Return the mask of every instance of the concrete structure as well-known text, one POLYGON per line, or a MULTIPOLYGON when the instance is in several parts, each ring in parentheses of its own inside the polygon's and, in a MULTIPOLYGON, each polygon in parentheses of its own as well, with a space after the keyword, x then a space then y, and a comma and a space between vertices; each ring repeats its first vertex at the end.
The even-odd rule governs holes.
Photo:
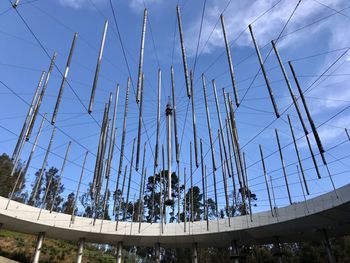
POLYGON ((10 202, 9 208, 5 210, 8 199, 0 196, 0 221, 5 229, 26 233, 35 234, 43 232, 49 237, 77 242, 81 238, 85 238, 85 242, 116 244, 121 241, 125 246, 129 245, 153 247, 157 242, 163 247, 186 247, 191 248, 193 243, 197 243, 198 247, 230 247, 233 239, 239 244, 275 244, 277 234, 281 243, 287 242, 309 240, 319 240, 325 228, 329 237, 350 234, 350 222, 349 218, 350 204, 350 184, 337 189, 338 199, 333 191, 315 198, 278 209, 278 216, 272 217, 270 211, 253 214, 251 222, 249 215, 231 218, 231 227, 226 218, 209 222, 209 230, 207 230, 207 221, 188 222, 186 232, 184 232, 184 223, 171 223, 165 224, 163 234, 161 230, 161 224, 155 223, 141 223, 141 229, 140 234, 134 222, 119 222, 118 230, 115 230, 116 221, 98 220, 93 226, 93 219, 75 216, 75 222, 70 225, 70 215, 43 210, 39 221, 37 217, 40 209, 13 201, 10 202))

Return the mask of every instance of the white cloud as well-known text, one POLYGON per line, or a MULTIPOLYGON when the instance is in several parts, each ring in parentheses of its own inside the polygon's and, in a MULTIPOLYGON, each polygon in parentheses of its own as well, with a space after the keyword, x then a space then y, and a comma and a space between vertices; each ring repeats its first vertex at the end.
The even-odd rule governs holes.
POLYGON ((83 7, 83 6, 91 4, 91 1, 95 3, 101 3, 103 0, 71 0, 59 0, 59 2, 61 5, 69 7, 78 9, 83 7))
MULTIPOLYGON (((278 1, 274 0, 261 0, 257 1, 236 1, 229 6, 225 12, 225 24, 229 40, 233 41, 244 29, 264 12, 273 6, 278 1)), ((268 13, 261 17, 257 22, 253 24, 253 29, 256 37, 260 45, 265 44, 276 38, 290 16, 298 1, 299 0, 285 0, 280 3, 268 13)), ((320 17, 323 12, 328 14, 333 11, 328 10, 323 6, 313 1, 302 1, 300 5, 286 29, 284 33, 289 32, 320 17)), ((211 2, 207 8, 205 18, 203 23, 201 48, 208 38, 214 27, 220 15, 226 4, 226 1, 216 0, 211 2)), ((222 48, 224 45, 221 23, 219 22, 205 48, 205 52, 210 53, 217 48, 222 48)), ((243 34, 235 44, 239 46, 250 46, 252 43, 248 30, 243 34)), ((200 21, 200 17, 195 21, 186 33, 188 36, 193 35, 198 35, 200 21)), ((322 3, 326 4, 335 9, 345 0, 323 0, 322 3)), ((291 38, 285 38, 280 44, 287 45, 292 43, 298 36, 298 42, 303 34, 298 34, 291 38)), ((196 47, 196 43, 194 40, 193 43, 187 43, 189 56, 194 55, 196 47)), ((311 29, 316 30, 322 28, 322 26, 316 26, 311 29)), ((333 26, 326 23, 329 28, 333 26)), ((304 39, 309 37, 304 34, 304 39)))

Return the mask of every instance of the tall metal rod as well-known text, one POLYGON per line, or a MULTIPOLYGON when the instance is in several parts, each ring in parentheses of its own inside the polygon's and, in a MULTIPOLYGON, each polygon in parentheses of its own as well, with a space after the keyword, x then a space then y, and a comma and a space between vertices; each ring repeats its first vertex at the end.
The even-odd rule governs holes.
MULTIPOLYGON (((25 134, 26 132, 29 128, 31 116, 33 115, 33 110, 35 109, 34 105, 35 106, 42 83, 43 79, 45 75, 45 71, 43 71, 39 80, 39 82, 36 88, 36 90, 33 97, 25 120, 23 124, 22 129, 17 141, 14 151, 12 155, 12 159, 16 161, 14 162, 15 164, 17 159, 18 161, 18 153, 20 148, 24 146, 23 145, 25 140, 25 134)), ((13 175, 11 172, 11 176, 13 175)))
POLYGON ((272 193, 273 198, 274 206, 275 215, 278 216, 277 209, 275 194, 273 184, 272 177, 270 174, 270 181, 272 193))
POLYGON ((45 167, 47 164, 47 160, 50 152, 54 137, 56 131, 56 127, 54 127, 52 132, 49 144, 47 148, 40 172, 38 178, 36 182, 35 187, 33 198, 33 202, 34 201, 36 200, 36 196, 38 192, 41 180, 42 180, 43 172, 44 174, 45 167))
POLYGON ((264 62, 261 55, 260 50, 253 33, 252 25, 249 25, 249 30, 255 47, 258 59, 260 64, 261 70, 263 74, 265 81, 270 97, 274 110, 276 117, 277 118, 281 117, 280 116, 277 105, 275 101, 273 93, 269 80, 267 76, 266 70, 264 64, 264 62))
MULTIPOLYGON (((234 170, 233 165, 232 159, 231 146, 229 132, 229 128, 228 128, 230 125, 227 119, 225 119, 226 137, 227 139, 228 153, 230 157, 229 156, 231 171, 233 171, 234 170)), ((237 205, 238 204, 237 199, 237 191, 236 187, 235 178, 234 172, 231 178, 232 179, 233 195, 233 206, 237 205)), ((233 148, 233 153, 235 157, 236 155, 236 154, 233 148)))
POLYGON ((152 197, 152 203, 151 220, 151 224, 154 220, 154 214, 155 196, 155 189, 156 177, 156 173, 158 166, 159 150, 160 130, 160 110, 161 90, 161 86, 162 84, 161 79, 162 81, 161 75, 161 71, 159 68, 158 73, 158 89, 157 108, 157 122, 156 135, 155 154, 154 167, 153 174, 153 178, 152 197))
POLYGON ((167 206, 168 205, 171 205, 173 200, 172 199, 172 187, 171 183, 172 163, 172 131, 171 124, 172 108, 170 104, 170 102, 169 101, 166 108, 167 126, 167 155, 168 175, 168 197, 166 201, 167 206))
POLYGON ((324 149, 320 138, 312 117, 307 105, 307 103, 305 99, 304 94, 302 90, 298 79, 296 75, 296 73, 292 64, 290 60, 288 63, 289 65, 299 93, 301 99, 306 113, 311 127, 313 133, 321 156, 324 164, 326 164, 327 163, 325 159, 324 154, 325 150, 324 149))
POLYGON ((291 198, 289 186, 288 182, 287 175, 285 167, 283 155, 280 142, 278 131, 279 130, 275 129, 275 133, 278 146, 280 158, 283 172, 286 186, 287 191, 290 204, 292 204, 292 200, 291 198))
POLYGON ((160 212, 161 230, 163 234, 164 228, 163 230, 164 216, 166 211, 166 207, 164 206, 165 200, 165 190, 166 192, 165 183, 165 161, 164 150, 164 146, 162 143, 162 161, 163 167, 161 172, 160 173, 160 212), (164 186, 164 195, 162 191, 162 190, 162 186, 164 186))
POLYGON ((99 53, 96 66, 94 79, 92 88, 91 93, 89 105, 88 109, 88 113, 91 114, 92 112, 95 94, 98 81, 101 64, 102 59, 103 55, 106 37, 108 25, 108 20, 106 20, 104 26, 104 28, 100 46, 99 53))
POLYGON ((211 123, 209 110, 208 103, 206 87, 206 80, 204 74, 202 74, 203 91, 205 104, 207 121, 208 130, 209 134, 210 142, 212 157, 213 170, 216 171, 216 165, 214 148, 212 134, 211 123))
POLYGON ((24 177, 26 174, 33 156, 35 150, 39 139, 43 128, 44 123, 46 119, 46 114, 47 116, 46 112, 43 116, 40 126, 33 144, 32 147, 31 151, 27 160, 24 172, 23 171, 24 177))
POLYGON ((76 33, 74 33, 74 35, 70 50, 70 51, 66 65, 65 71, 63 76, 59 91, 53 114, 51 122, 52 125, 55 124, 58 112, 58 111, 62 97, 66 80, 67 78, 70 67, 71 62, 78 34, 76 33))
POLYGON ((186 232, 187 215, 187 211, 186 202, 187 202, 186 195, 186 167, 184 167, 184 189, 183 206, 184 222, 184 232, 186 232))
POLYGON ((166 191, 167 187, 166 188, 165 171, 165 157, 164 150, 164 146, 162 143, 162 156, 163 172, 163 189, 164 187, 163 202, 164 206, 163 213, 164 218, 163 218, 165 225, 166 223, 166 213, 167 209, 166 204, 166 195, 167 195, 166 191))
POLYGON ((180 222, 180 200, 181 198, 180 191, 181 193, 180 188, 181 179, 180 176, 180 165, 181 164, 177 163, 177 167, 178 175, 177 173, 178 179, 178 184, 177 191, 178 193, 177 204, 178 215, 177 220, 179 224, 180 222))
MULTIPOLYGON (((57 198, 59 189, 61 182, 62 177, 64 173, 64 170, 66 166, 67 161, 71 146, 72 142, 70 141, 69 141, 65 155, 64 160, 62 164, 62 165, 58 179, 56 189, 55 189, 53 201, 50 208, 50 213, 52 213, 56 198, 57 198)), ((43 199, 46 200, 46 199, 47 198, 43 199)), ((47 188, 49 188, 48 186, 47 188)))
POLYGON ((80 177, 76 192, 73 205, 73 210, 71 216, 70 225, 70 227, 72 223, 74 223, 75 212, 76 208, 76 203, 78 199, 79 192, 82 180, 84 174, 86 161, 87 161, 88 151, 86 151, 83 163, 80 177))
POLYGON ((191 220, 192 224, 194 220, 194 216, 193 201, 193 162, 192 158, 193 160, 192 153, 192 142, 190 142, 190 180, 191 192, 190 196, 191 204, 191 220))
POLYGON ((207 121, 208 130, 210 142, 211 151, 212 155, 213 175, 214 189, 215 200, 216 213, 216 215, 218 211, 217 206, 217 197, 216 178, 216 173, 215 173, 217 169, 216 165, 215 154, 213 139, 212 132, 210 114, 208 104, 207 92, 206 85, 206 80, 204 74, 202 74, 203 91, 205 104, 207 121))
POLYGON ((304 189, 303 187, 302 180, 300 174, 299 168, 298 165, 296 165, 297 171, 298 176, 299 180, 303 195, 304 199, 304 203, 308 213, 309 213, 308 206, 307 207, 307 202, 304 189))
MULTIPOLYGON (((132 152, 131 157, 131 159, 129 171, 129 176, 127 190, 126 200, 126 204, 128 207, 129 199, 130 189, 132 174, 133 164, 132 166, 133 162, 134 151, 136 139, 135 137, 133 140, 132 152)), ((124 210, 123 215, 123 221, 125 221, 126 217, 126 210, 124 210)))
POLYGON ((302 116, 298 102, 294 94, 293 89, 290 82, 288 75, 285 69, 284 64, 281 58, 275 42, 273 39, 271 42, 276 55, 278 61, 285 80, 291 97, 295 108, 297 112, 297 113, 305 134, 306 135, 309 133, 306 126, 302 116))
POLYGON ((7 204, 5 208, 5 210, 7 210, 11 200, 12 200, 14 194, 18 186, 19 190, 21 188, 21 184, 19 184, 21 177, 23 177, 26 175, 23 173, 26 165, 26 162, 24 162, 19 172, 15 182, 12 190, 9 196, 8 195, 8 200, 7 204))
POLYGON ((145 185, 146 170, 145 166, 146 152, 146 147, 147 145, 145 141, 144 145, 143 158, 142 168, 141 179, 141 183, 139 195, 139 205, 138 209, 139 221, 139 232, 140 234, 141 226, 141 222, 143 218, 143 217, 141 214, 143 210, 142 208, 143 204, 143 196, 145 185))
POLYGON ((141 95, 141 91, 143 80, 143 69, 144 53, 145 35, 146 31, 147 19, 147 15, 148 13, 146 7, 144 10, 143 22, 141 38, 141 42, 139 60, 138 72, 137 91, 136 98, 136 102, 139 103, 141 95))
POLYGON ((107 177, 107 173, 108 159, 106 161, 106 166, 105 173, 106 179, 105 192, 103 198, 102 214, 102 220, 100 228, 100 232, 102 231, 103 223, 103 222, 105 218, 105 212, 107 207, 107 203, 109 199, 109 187, 110 177, 107 177))
MULTIPOLYGON (((115 214, 116 216, 116 226, 115 230, 119 229, 118 228, 119 216, 123 200, 123 196, 125 183, 126 177, 128 166, 126 165, 125 167, 123 180, 121 189, 121 193, 119 197, 119 200, 118 207, 115 214)), ((124 208, 123 215, 124 217, 124 212, 125 210, 124 208)))
POLYGON ((176 158, 176 162, 179 163, 180 159, 180 153, 178 135, 177 129, 176 112, 176 104, 175 89, 174 70, 172 65, 171 68, 171 84, 172 90, 173 116, 174 127, 175 139, 175 146, 176 158))
POLYGON ((200 150, 201 162, 202 180, 202 189, 203 203, 204 209, 203 220, 207 219, 206 218, 207 211, 206 210, 206 199, 205 182, 205 175, 204 160, 203 153, 202 140, 200 137, 200 150))
MULTIPOLYGON (((222 174, 223 178, 224 190, 225 195, 226 209, 226 213, 229 219, 229 226, 230 224, 230 220, 229 215, 230 209, 228 196, 227 183, 225 171, 225 162, 223 158, 222 149, 222 143, 220 135, 220 130, 218 130, 219 146, 220 153, 221 167, 222 174)), ((227 162, 226 165, 227 167, 227 162)))
POLYGON ((139 114, 138 133, 136 158, 136 166, 135 168, 137 172, 139 169, 140 151, 141 140, 142 124, 143 105, 144 89, 144 74, 142 74, 142 81, 140 98, 139 113, 139 114))
POLYGON ((226 148, 226 144, 223 131, 221 115, 220 110, 219 104, 218 100, 216 87, 215 80, 212 80, 212 84, 214 93, 215 100, 217 113, 219 124, 219 136, 221 136, 222 143, 225 157, 226 162, 227 166, 227 169, 229 177, 231 177, 231 172, 233 173, 233 171, 231 171, 228 165, 229 164, 228 159, 229 161, 228 156, 226 148))
POLYGON ((292 136, 295 149, 298 160, 299 165, 302 175, 305 187, 305 188, 307 195, 309 195, 309 191, 303 168, 302 163, 299 152, 295 137, 293 127, 289 115, 287 115, 290 128, 292 136))
POLYGON ((265 165, 263 151, 262 152, 262 147, 260 144, 259 146, 261 158, 263 169, 264 176, 265 180, 266 188, 268 196, 270 206, 272 217, 274 217, 274 215, 272 203, 270 193, 268 181, 266 169, 265 165))
MULTIPOLYGON (((124 155, 125 141, 126 133, 126 129, 128 110, 128 100, 130 85, 130 77, 128 77, 127 84, 125 99, 124 113, 123 126, 121 143, 120 152, 119 164, 118 173, 117 177, 119 177, 122 171, 124 155)), ((116 197, 115 195, 114 202, 114 206, 115 208, 116 201, 116 197)), ((117 187, 118 187, 116 184, 116 191, 118 190, 117 187)))
POLYGON ((191 96, 191 86, 188 74, 188 70, 186 54, 184 43, 183 33, 181 17, 180 11, 180 7, 178 4, 176 7, 178 24, 180 39, 181 48, 182 54, 183 64, 185 79, 187 91, 187 95, 189 99, 191 96))
POLYGON ((234 71, 232 60, 231 52, 230 49, 230 45, 227 37, 224 19, 224 17, 222 13, 220 17, 221 18, 221 22, 222 28, 225 44, 226 50, 230 73, 233 90, 234 95, 235 99, 236 107, 239 107, 240 104, 238 95, 237 88, 234 71))
POLYGON ((199 167, 198 156, 197 136, 196 127, 196 113, 195 108, 194 91, 193 73, 194 72, 190 71, 191 89, 192 96, 191 96, 192 114, 193 132, 194 145, 195 157, 195 163, 197 168, 199 167))
POLYGON ((205 194, 206 198, 205 201, 205 205, 206 217, 205 217, 207 225, 207 231, 209 231, 209 218, 208 201, 208 193, 207 176, 207 168, 205 164, 204 174, 205 176, 204 175, 205 182, 204 180, 205 186, 205 194))
POLYGON ((348 131, 349 130, 345 128, 345 132, 349 141, 350 141, 350 135, 348 131))
POLYGON ((318 166, 313 150, 308 135, 305 135, 305 137, 307 141, 308 147, 311 155, 315 170, 319 179, 321 179, 321 176, 318 166))
POLYGON ((55 61, 57 57, 57 53, 55 51, 53 55, 54 56, 52 56, 47 74, 44 82, 43 87, 41 90, 39 98, 35 106, 34 110, 34 114, 33 114, 31 119, 29 128, 27 131, 26 136, 26 140, 29 140, 35 123, 37 116, 39 113, 39 112, 45 93, 49 81, 53 70, 55 65, 55 61))
POLYGON ((244 172, 245 170, 246 184, 247 192, 249 208, 249 213, 251 222, 253 221, 252 214, 251 197, 251 189, 250 191, 249 187, 248 172, 246 164, 245 152, 243 152, 244 172))

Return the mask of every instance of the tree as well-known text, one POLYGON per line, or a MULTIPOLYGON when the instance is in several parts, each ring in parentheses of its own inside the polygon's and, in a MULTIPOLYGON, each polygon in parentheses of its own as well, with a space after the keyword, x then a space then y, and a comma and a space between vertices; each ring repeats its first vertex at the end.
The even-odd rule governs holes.
POLYGON ((63 203, 62 208, 62 213, 68 214, 72 214, 74 209, 74 204, 75 196, 74 192, 71 192, 68 196, 66 201, 63 203))
POLYGON ((52 167, 46 172, 45 173, 45 183, 43 191, 44 195, 47 194, 46 199, 47 200, 43 200, 43 204, 45 205, 47 209, 50 209, 52 205, 54 211, 59 211, 61 210, 60 206, 63 201, 63 197, 61 195, 64 190, 64 187, 62 183, 61 183, 59 171, 56 167, 52 167))
POLYGON ((33 184, 31 185, 32 189, 28 202, 28 205, 36 206, 36 207, 41 205, 41 202, 40 197, 43 190, 43 179, 39 180, 41 169, 35 173, 35 180, 33 184))
POLYGON ((18 201, 23 202, 27 199, 27 195, 26 193, 22 193, 22 191, 25 187, 25 178, 23 173, 20 174, 23 164, 19 163, 13 176, 11 177, 10 175, 13 168, 13 163, 7 154, 3 153, 0 157, 0 195, 6 197, 8 197, 12 191, 16 181, 19 175, 20 175, 14 194, 12 199, 18 201))
MULTIPOLYGON (((93 217, 96 212, 97 214, 97 218, 102 215, 104 199, 104 195, 100 195, 97 203, 97 207, 95 207, 95 201, 92 194, 93 193, 92 189, 93 185, 89 182, 89 186, 86 192, 82 194, 80 198, 79 198, 82 205, 84 209, 84 211, 82 215, 85 217, 91 218, 93 217)), ((110 192, 108 189, 107 194, 108 195, 106 208, 104 212, 104 219, 105 219, 109 220, 110 218, 108 209, 109 207, 109 200, 110 192)))

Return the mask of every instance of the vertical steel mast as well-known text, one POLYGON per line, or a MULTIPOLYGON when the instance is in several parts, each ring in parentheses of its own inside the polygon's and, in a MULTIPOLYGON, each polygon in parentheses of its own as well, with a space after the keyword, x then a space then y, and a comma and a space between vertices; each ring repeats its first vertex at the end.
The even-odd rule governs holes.
POLYGON ((172 171, 172 129, 171 122, 172 112, 172 108, 170 102, 170 98, 169 101, 166 107, 167 127, 167 155, 168 175, 168 196, 166 201, 166 205, 171 205, 173 204, 172 195, 172 188, 171 181, 172 175, 171 177, 172 171))
POLYGON ((143 24, 142 29, 141 39, 140 54, 139 59, 138 76, 137 87, 136 102, 139 103, 141 94, 141 88, 143 80, 142 81, 143 69, 144 53, 145 37, 147 21, 147 15, 148 13, 146 7, 144 10, 143 24))

